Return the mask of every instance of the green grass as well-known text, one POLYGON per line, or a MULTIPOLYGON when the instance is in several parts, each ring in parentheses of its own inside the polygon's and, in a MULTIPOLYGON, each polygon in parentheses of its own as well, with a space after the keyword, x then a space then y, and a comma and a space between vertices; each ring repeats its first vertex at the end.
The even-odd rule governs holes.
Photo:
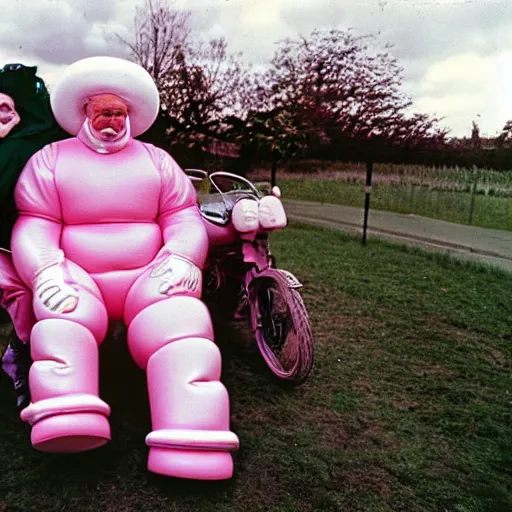
MULTIPOLYGON (((445 167, 433 167, 421 165, 403 164, 375 163, 374 168, 374 181, 398 184, 404 186, 426 187, 432 190, 440 190, 469 192, 475 184, 477 193, 487 195, 512 196, 512 170, 506 171, 498 171, 490 169, 475 168, 445 167)), ((292 163, 282 168, 280 172, 293 177, 318 176, 334 179, 342 179, 349 182, 360 182, 364 181, 366 169, 365 164, 358 162, 334 162, 315 160, 305 160, 292 163)), ((255 174, 268 174, 268 170, 260 169, 254 169, 255 174)))
MULTIPOLYGON (((437 190, 419 187, 376 184, 373 188, 371 196, 371 208, 379 210, 408 214, 414 214, 462 224, 468 224, 471 201, 471 194, 464 192, 437 190)), ((347 205, 345 206, 364 207, 364 185, 335 180, 304 179, 304 180, 281 179, 277 181, 282 191, 284 198, 347 205)), ((491 196, 476 194, 475 199, 472 225, 490 228, 508 230, 512 231, 512 199, 508 197, 491 196)))
MULTIPOLYGON (((385 164, 375 164, 374 169, 371 207, 375 209, 407 214, 414 214, 462 224, 469 224, 473 187, 475 187, 473 214, 471 223, 476 226, 507 230, 512 230, 512 171, 501 172, 483 169, 440 169, 422 166, 385 164)), ((304 161, 280 170, 278 174, 278 184, 281 188, 285 198, 362 207, 364 203, 365 170, 363 165, 359 163, 304 161)), ((268 176, 268 170, 256 169, 250 175, 258 180, 268 176)))
POLYGON ((145 468, 147 452, 143 438, 150 429, 144 375, 132 365, 122 341, 106 343, 102 350, 102 396, 112 405, 113 442, 103 449, 76 456, 44 455, 30 449, 28 428, 17 419, 8 382, 1 380, 0 437, 0 510, 147 511, 270 511, 284 512, 319 511, 496 512, 512 510, 512 275, 439 255, 371 240, 365 248, 350 235, 292 223, 288 229, 274 236, 272 245, 279 265, 296 273, 305 283, 303 294, 311 316, 317 345, 316 369, 305 385, 293 391, 282 387, 267 375, 253 344, 234 329, 217 330, 217 338, 224 355, 223 379, 231 394, 233 430, 240 436, 241 449, 236 455, 236 477, 225 483, 180 482, 149 474, 145 468))

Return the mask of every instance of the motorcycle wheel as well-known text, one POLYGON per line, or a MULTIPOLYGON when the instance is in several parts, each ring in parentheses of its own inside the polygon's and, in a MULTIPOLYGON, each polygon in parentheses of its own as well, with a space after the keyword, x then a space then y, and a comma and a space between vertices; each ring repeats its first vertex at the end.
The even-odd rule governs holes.
POLYGON ((270 269, 265 272, 265 276, 254 278, 249 285, 249 301, 252 324, 259 350, 267 365, 274 375, 295 385, 303 383, 311 372, 314 362, 314 348, 313 337, 307 311, 300 293, 295 289, 289 287, 285 277, 277 269, 270 269))

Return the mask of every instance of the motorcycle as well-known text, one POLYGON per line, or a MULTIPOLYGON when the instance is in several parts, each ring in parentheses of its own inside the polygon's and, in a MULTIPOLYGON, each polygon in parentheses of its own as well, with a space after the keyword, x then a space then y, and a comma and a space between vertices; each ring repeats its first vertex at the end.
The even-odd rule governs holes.
POLYGON ((272 373, 280 379, 296 385, 303 383, 311 372, 314 362, 314 342, 308 314, 299 290, 304 286, 291 272, 277 267, 269 245, 269 235, 273 229, 239 229, 236 216, 237 205, 243 199, 262 203, 266 196, 280 196, 279 189, 260 190, 253 183, 239 175, 221 171, 209 173, 200 169, 185 169, 186 173, 196 187, 199 206, 209 237, 210 249, 203 275, 203 299, 210 309, 213 319, 248 319, 260 353, 272 373))
MULTIPOLYGON (((275 376, 294 385, 302 384, 311 372, 314 361, 314 348, 313 337, 307 311, 299 291, 303 286, 291 272, 276 267, 276 261, 270 250, 268 237, 271 230, 260 229, 244 232, 237 229, 237 219, 233 217, 234 208, 243 198, 258 202, 273 191, 262 191, 247 179, 235 174, 224 172, 209 173, 196 169, 184 170, 196 187, 199 206, 209 238, 209 254, 203 274, 203 299, 210 309, 214 320, 231 319, 248 319, 259 350, 266 364, 275 376)), ((28 346, 21 341, 13 330, 7 351, 2 358, 2 368, 13 380, 17 396, 17 406, 21 409, 29 403, 28 376, 31 360, 28 346)))

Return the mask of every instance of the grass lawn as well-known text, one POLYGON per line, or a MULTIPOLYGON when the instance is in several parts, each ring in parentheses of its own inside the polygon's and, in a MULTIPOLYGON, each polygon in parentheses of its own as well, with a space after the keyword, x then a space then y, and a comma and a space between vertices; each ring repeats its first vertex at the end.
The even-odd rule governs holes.
MULTIPOLYGON (((408 214, 414 214, 462 224, 468 224, 471 205, 471 192, 448 190, 436 190, 420 186, 391 184, 383 182, 374 184, 371 196, 371 208, 379 210, 408 214)), ((284 198, 328 203, 359 207, 364 207, 364 184, 339 180, 315 178, 295 179, 277 179, 284 198)), ((472 225, 496 229, 500 229, 512 231, 512 197, 476 194, 474 200, 474 205, 472 225)))
POLYGON ((241 439, 241 450, 236 454, 234 479, 219 483, 183 482, 152 475, 145 470, 147 451, 143 440, 150 428, 144 377, 133 365, 121 341, 106 343, 102 349, 102 397, 111 404, 113 443, 96 451, 70 457, 36 453, 29 445, 29 429, 18 420, 7 378, 0 381, 0 512, 15 511, 213 511, 217 512, 394 511, 506 512, 512 508, 512 275, 417 250, 371 240, 365 248, 351 235, 292 223, 286 231, 273 236, 273 247, 279 265, 296 273, 305 283, 304 297, 311 315, 317 346, 316 369, 306 384, 295 390, 286 389, 267 376, 252 342, 234 329, 219 329, 216 336, 224 354, 224 379, 232 398, 232 427, 241 439))
MULTIPOLYGON (((497 171, 489 169, 463 168, 439 168, 417 165, 375 163, 373 172, 372 209, 430 217, 462 224, 469 224, 470 211, 473 211, 471 223, 476 226, 507 230, 512 230, 512 171, 497 171)), ((277 180, 285 198, 362 207, 364 203, 364 187, 366 179, 365 165, 359 162, 347 162, 312 160, 300 160, 284 166, 278 171, 277 180)), ((269 181, 269 168, 259 167, 249 171, 249 176, 257 181, 269 181)))

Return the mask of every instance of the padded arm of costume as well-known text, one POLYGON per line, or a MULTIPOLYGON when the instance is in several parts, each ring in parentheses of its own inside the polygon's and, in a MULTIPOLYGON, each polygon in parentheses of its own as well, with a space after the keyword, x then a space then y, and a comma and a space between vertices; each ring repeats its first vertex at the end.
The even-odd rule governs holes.
POLYGON ((165 247, 172 255, 183 257, 202 269, 207 256, 208 246, 208 236, 197 203, 196 191, 190 180, 176 162, 168 154, 161 150, 157 150, 159 154, 159 164, 162 180, 162 185, 160 198, 158 222, 162 230, 165 247))
POLYGON ((61 206, 54 179, 54 166, 56 158, 56 149, 54 145, 50 145, 33 155, 27 163, 22 172, 16 186, 14 195, 19 216, 13 229, 11 240, 11 246, 13 257, 13 262, 20 277, 30 289, 33 289, 34 279, 42 270, 63 261, 64 255, 60 248, 60 240, 62 228, 61 206))

